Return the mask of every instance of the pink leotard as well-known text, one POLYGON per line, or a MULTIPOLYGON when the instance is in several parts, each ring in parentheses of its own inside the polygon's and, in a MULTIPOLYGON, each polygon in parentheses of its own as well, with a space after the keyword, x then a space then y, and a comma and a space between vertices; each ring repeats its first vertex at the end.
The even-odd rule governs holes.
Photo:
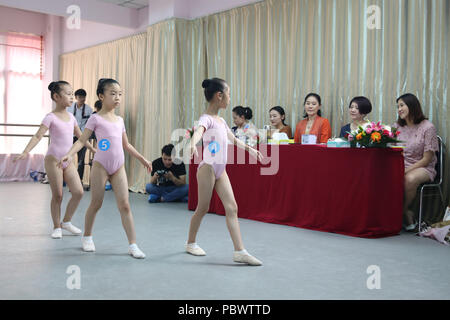
POLYGON ((224 119, 220 117, 220 120, 206 114, 204 114, 200 117, 198 125, 202 126, 206 129, 203 135, 203 159, 200 163, 198 168, 201 168, 205 164, 211 165, 214 171, 216 180, 220 178, 225 169, 227 161, 227 151, 228 137, 227 135, 230 130, 224 119))
POLYGON ((115 122, 109 121, 97 114, 90 115, 90 117, 85 127, 86 128, 95 132, 98 144, 96 153, 93 160, 99 162, 110 175, 112 175, 119 170, 124 163, 124 153, 122 143, 122 134, 126 131, 123 120, 120 116, 118 116, 119 120, 115 122))
MULTIPOLYGON (((46 156, 51 155, 55 157, 59 161, 62 157, 68 153, 71 148, 73 143, 74 127, 77 126, 77 122, 74 116, 67 112, 70 120, 66 122, 60 119, 52 112, 51 112, 46 115, 42 121, 42 124, 46 126, 49 130, 50 138, 50 144, 46 156)), ((65 161, 67 162, 63 162, 63 169, 67 168, 69 162, 65 161)))

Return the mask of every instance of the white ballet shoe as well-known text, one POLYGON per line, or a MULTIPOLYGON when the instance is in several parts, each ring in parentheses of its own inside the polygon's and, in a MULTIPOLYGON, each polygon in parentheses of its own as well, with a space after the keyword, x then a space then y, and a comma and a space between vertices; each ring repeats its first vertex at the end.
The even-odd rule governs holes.
POLYGON ((201 248, 196 244, 198 243, 193 243, 187 244, 186 242, 185 246, 186 252, 193 255, 198 256, 205 256, 206 254, 206 252, 201 248))
POLYGON ((136 244, 132 244, 134 245, 130 245, 129 248, 128 253, 133 257, 137 259, 142 259, 146 257, 146 255, 138 248, 136 244))
POLYGON ((254 257, 244 250, 245 251, 244 253, 235 251, 233 255, 233 261, 236 262, 241 263, 245 263, 249 265, 256 266, 261 266, 262 264, 262 262, 256 258, 254 257))
POLYGON ((66 230, 68 231, 74 235, 79 235, 83 232, 80 229, 71 224, 71 222, 65 223, 63 222, 61 225, 62 229, 66 230))
POLYGON ((83 251, 88 252, 95 252, 95 247, 94 243, 92 239, 88 240, 84 237, 82 239, 82 247, 83 251))
POLYGON ((54 239, 61 239, 62 237, 62 229, 60 228, 55 228, 52 233, 51 236, 54 239))

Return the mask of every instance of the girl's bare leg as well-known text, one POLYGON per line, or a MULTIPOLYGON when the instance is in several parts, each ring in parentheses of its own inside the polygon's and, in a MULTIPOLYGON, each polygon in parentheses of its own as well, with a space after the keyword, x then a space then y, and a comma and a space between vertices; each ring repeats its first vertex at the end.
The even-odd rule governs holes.
POLYGON ((226 221, 228 229, 234 245, 235 251, 240 251, 244 249, 238 219, 238 208, 234 196, 231 184, 228 176, 225 170, 220 178, 216 181, 215 188, 218 195, 221 200, 226 212, 226 221))
POLYGON ((134 226, 134 222, 132 214, 129 203, 129 194, 127 178, 124 166, 122 166, 115 174, 110 177, 111 186, 115 194, 117 204, 119 211, 121 215, 122 224, 126 233, 130 245, 131 244, 136 243, 136 235, 134 226))
POLYGON ((188 239, 187 244, 195 243, 198 230, 200 226, 202 220, 204 216, 207 212, 209 208, 211 198, 214 186, 216 182, 213 168, 209 165, 204 164, 197 172, 198 194, 198 202, 197 207, 191 219, 189 230, 188 239))
POLYGON ((108 178, 108 174, 106 170, 96 161, 94 161, 92 166, 91 177, 91 201, 86 213, 85 219, 85 223, 84 236, 92 236, 92 230, 96 215, 98 211, 102 206, 105 190, 105 185, 108 178))
POLYGON ((71 193, 71 198, 67 205, 66 212, 64 217, 63 222, 70 222, 79 204, 84 193, 78 173, 74 165, 71 163, 63 172, 64 179, 71 193))
POLYGON ((51 206, 51 214, 54 226, 54 229, 61 228, 61 216, 60 218, 61 210, 61 205, 63 197, 63 170, 57 167, 58 160, 52 156, 47 156, 44 160, 44 164, 46 172, 52 193, 51 206))

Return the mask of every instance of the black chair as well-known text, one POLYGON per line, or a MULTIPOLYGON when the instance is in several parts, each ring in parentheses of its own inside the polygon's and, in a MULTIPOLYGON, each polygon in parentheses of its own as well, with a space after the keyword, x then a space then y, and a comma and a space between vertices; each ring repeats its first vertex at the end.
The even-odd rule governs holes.
POLYGON ((427 183, 422 184, 419 186, 420 190, 419 218, 418 225, 418 231, 421 232, 422 228, 421 224, 422 220, 423 195, 425 188, 438 188, 439 192, 441 203, 444 204, 444 200, 442 191, 443 177, 444 169, 443 171, 444 157, 444 147, 442 139, 440 136, 437 136, 439 146, 435 156, 437 156, 436 171, 437 173, 434 181, 427 183))

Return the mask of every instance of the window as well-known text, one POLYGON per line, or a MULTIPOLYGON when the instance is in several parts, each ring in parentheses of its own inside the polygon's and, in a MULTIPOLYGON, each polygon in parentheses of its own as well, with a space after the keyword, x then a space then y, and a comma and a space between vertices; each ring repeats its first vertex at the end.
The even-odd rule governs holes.
MULTIPOLYGON (((8 32, 4 33, 0 33, 0 123, 13 124, 39 124, 44 116, 42 91, 43 87, 42 78, 43 40, 41 36, 8 32)), ((0 137, 0 153, 19 153, 23 151, 30 137, 0 137)), ((0 132, 12 134, 33 134, 37 131, 38 127, 22 127, 0 126, 0 132)), ((32 153, 46 153, 48 139, 43 139, 35 148, 32 153)))

